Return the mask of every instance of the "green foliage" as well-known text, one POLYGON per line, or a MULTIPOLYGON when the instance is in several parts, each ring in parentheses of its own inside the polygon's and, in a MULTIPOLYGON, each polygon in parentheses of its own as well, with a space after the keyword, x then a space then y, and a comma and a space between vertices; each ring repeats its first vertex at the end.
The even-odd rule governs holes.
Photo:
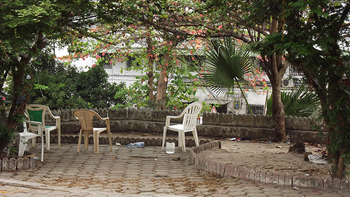
MULTIPOLYGON (((285 114, 288 116, 307 117, 308 117, 314 114, 320 105, 319 99, 318 99, 317 95, 313 92, 308 91, 305 86, 301 86, 297 89, 291 91, 293 92, 281 92, 281 98, 284 105, 285 114)), ((271 109, 273 100, 271 95, 267 103, 267 115, 271 115, 271 109)))
POLYGON ((41 65, 37 65, 36 75, 34 75, 35 87, 31 93, 31 99, 33 103, 48 105, 52 109, 90 108, 92 107, 103 108, 107 108, 118 103, 123 103, 125 98, 121 97, 119 100, 113 99, 115 92, 124 87, 124 84, 112 84, 108 83, 107 78, 108 76, 101 66, 97 66, 85 72, 78 72, 77 68, 70 66, 65 66, 62 64, 52 67, 47 65, 56 61, 50 60, 43 58, 38 61, 41 65))

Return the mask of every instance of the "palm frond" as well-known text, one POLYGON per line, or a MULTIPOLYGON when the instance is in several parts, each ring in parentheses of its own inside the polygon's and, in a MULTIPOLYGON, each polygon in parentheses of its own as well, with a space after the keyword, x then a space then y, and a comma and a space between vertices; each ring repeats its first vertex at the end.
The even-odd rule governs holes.
MULTIPOLYGON (((306 87, 304 86, 300 86, 298 90, 293 92, 282 92, 281 94, 281 98, 284 105, 285 114, 289 116, 293 116, 306 117, 310 116, 316 111, 318 106, 320 105, 319 100, 315 93, 307 91, 306 87)), ((266 113, 271 115, 271 109, 273 100, 272 97, 270 97, 267 104, 268 112, 269 113, 266 113)))
POLYGON ((226 38, 222 39, 213 39, 209 44, 209 49, 206 54, 206 63, 204 67, 205 72, 203 75, 204 80, 209 91, 215 99, 219 95, 228 95, 227 93, 231 91, 235 86, 239 87, 241 91, 243 96, 245 97, 242 89, 242 85, 249 86, 249 83, 244 77, 245 74, 251 71, 250 53, 245 46, 238 48, 232 40, 231 38, 226 38))

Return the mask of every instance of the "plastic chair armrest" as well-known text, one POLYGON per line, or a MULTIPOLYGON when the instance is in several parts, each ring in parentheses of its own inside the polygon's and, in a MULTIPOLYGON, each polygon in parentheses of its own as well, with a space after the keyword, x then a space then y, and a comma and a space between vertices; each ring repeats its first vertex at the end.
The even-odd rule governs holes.
POLYGON ((167 127, 170 126, 170 119, 175 118, 173 119, 180 118, 184 115, 179 114, 181 115, 177 116, 167 116, 166 119, 166 125, 167 127))

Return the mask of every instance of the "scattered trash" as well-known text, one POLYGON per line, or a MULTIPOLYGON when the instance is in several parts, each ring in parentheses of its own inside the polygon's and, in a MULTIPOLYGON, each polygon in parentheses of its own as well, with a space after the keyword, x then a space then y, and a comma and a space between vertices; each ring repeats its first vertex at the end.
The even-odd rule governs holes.
POLYGON ((290 142, 290 136, 288 134, 286 137, 286 144, 288 144, 289 146, 290 142))
POLYGON ((232 141, 236 141, 236 138, 231 138, 228 140, 232 141))
POLYGON ((305 176, 309 176, 309 174, 305 174, 305 176))
POLYGON ((293 189, 298 190, 300 189, 297 187, 293 187, 293 189))
POLYGON ((140 148, 144 147, 144 142, 136 142, 134 143, 130 143, 127 145, 126 146, 126 147, 131 148, 140 148))
POLYGON ((39 160, 39 157, 37 156, 32 157, 36 160, 39 160))
POLYGON ((282 148, 282 146, 276 146, 276 148, 282 148))
POLYGON ((173 161, 179 161, 180 159, 180 157, 177 157, 173 158, 173 161))
POLYGON ((320 164, 318 165, 323 165, 327 164, 327 161, 326 160, 321 157, 323 156, 309 155, 308 154, 308 158, 311 163, 320 164))
POLYGON ((116 142, 116 145, 119 146, 122 144, 116 142))

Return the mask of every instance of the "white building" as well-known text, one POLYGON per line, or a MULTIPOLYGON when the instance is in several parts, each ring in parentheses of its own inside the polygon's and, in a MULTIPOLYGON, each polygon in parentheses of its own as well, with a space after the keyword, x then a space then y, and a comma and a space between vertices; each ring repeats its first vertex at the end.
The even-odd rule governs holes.
MULTIPOLYGON (((235 93, 229 97, 223 96, 217 99, 213 98, 207 90, 199 87, 195 96, 198 101, 207 103, 208 104, 217 104, 223 106, 217 110, 218 112, 238 114, 245 114, 249 113, 247 105, 245 100, 243 96, 238 88, 235 89, 235 93)), ((141 71, 127 70, 133 63, 134 58, 129 58, 129 60, 121 62, 114 62, 113 65, 106 63, 104 66, 105 70, 109 76, 108 81, 111 83, 116 83, 125 82, 127 86, 128 86, 136 81, 135 77, 146 73, 141 73, 141 71)), ((263 91, 257 87, 257 91, 249 90, 245 93, 248 102, 254 114, 266 114, 266 105, 267 101, 271 94, 271 86, 269 91, 263 91)), ((291 66, 289 66, 284 75, 281 86, 283 90, 288 90, 300 85, 295 79, 300 79, 303 75, 291 66)), ((92 67, 96 63, 96 59, 92 58, 87 58, 84 60, 80 59, 72 62, 72 64, 85 70, 92 67)), ((57 50, 56 56, 63 56, 68 54, 65 49, 57 50)), ((269 87, 270 83, 267 76, 264 77, 269 87)))

